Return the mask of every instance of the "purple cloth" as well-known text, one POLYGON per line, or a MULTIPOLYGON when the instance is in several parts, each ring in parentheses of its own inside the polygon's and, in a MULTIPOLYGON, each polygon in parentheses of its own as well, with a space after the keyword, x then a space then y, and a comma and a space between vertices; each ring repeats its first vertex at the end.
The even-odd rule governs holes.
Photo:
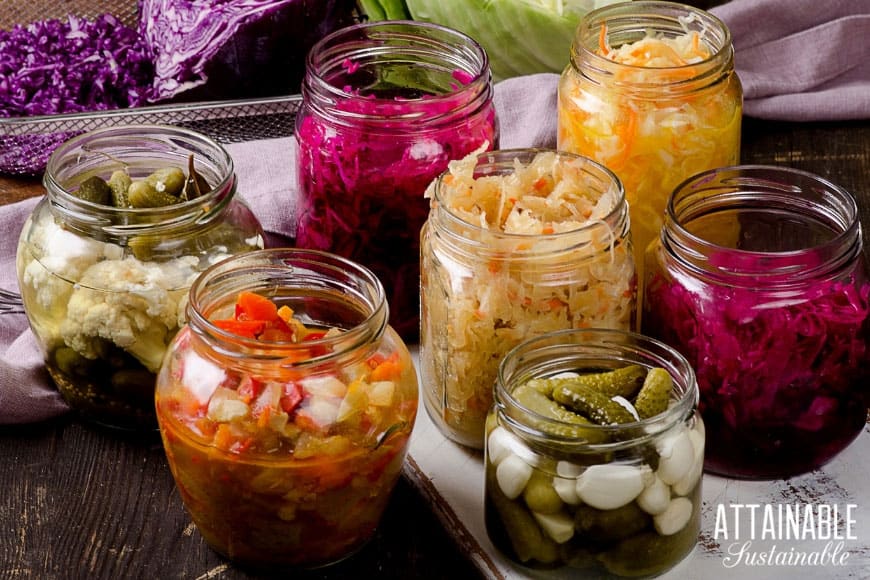
POLYGON ((734 0, 710 11, 725 22, 731 31, 735 53, 735 67, 744 88, 744 112, 748 116, 774 120, 801 121, 845 120, 870 118, 870 0, 734 0))

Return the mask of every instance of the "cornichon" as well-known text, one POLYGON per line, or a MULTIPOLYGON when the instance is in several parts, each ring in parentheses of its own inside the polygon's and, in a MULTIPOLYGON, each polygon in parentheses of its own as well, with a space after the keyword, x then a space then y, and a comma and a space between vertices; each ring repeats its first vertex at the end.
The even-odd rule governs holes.
POLYGON ((97 176, 92 176, 81 183, 81 184, 74 194, 76 197, 95 204, 108 205, 111 200, 112 192, 110 186, 101 178, 97 176))
POLYGON ((606 434, 583 427, 590 425, 590 421, 586 418, 563 407, 542 393, 525 384, 514 389, 512 395, 522 406, 536 414, 559 422, 559 424, 543 421, 532 421, 532 426, 541 430, 561 437, 586 439, 592 443, 600 443, 606 441, 606 434))
POLYGON ((643 385, 635 401, 634 405, 640 417, 644 419, 654 416, 667 410, 671 392, 673 388, 673 383, 671 375, 664 368, 651 368, 648 373, 643 385))
POLYGON ((488 495, 500 517, 501 523, 518 558, 524 563, 534 560, 543 563, 550 563, 556 561, 559 556, 557 544, 544 534, 529 511, 518 502, 512 501, 503 495, 496 482, 490 481, 488 487, 491 491, 488 495))
POLYGON ((538 469, 534 469, 530 478, 523 492, 523 498, 526 504, 532 511, 544 514, 551 514, 559 512, 563 506, 563 502, 553 486, 553 477, 545 473, 538 469))
POLYGON ((553 399, 557 402, 601 425, 611 425, 634 422, 634 417, 628 410, 618 403, 612 400, 606 395, 587 386, 576 384, 570 388, 562 387, 555 389, 553 393, 553 399))
POLYGON ((639 365, 630 365, 610 371, 586 374, 575 377, 533 379, 527 383, 532 387, 550 397, 554 390, 561 387, 570 388, 576 385, 593 389, 609 397, 618 396, 630 398, 636 395, 642 384, 647 373, 645 368, 639 365))
POLYGON ((111 190, 112 198, 112 205, 117 208, 124 208, 129 207, 128 190, 132 180, 125 170, 116 170, 110 177, 108 184, 111 190))

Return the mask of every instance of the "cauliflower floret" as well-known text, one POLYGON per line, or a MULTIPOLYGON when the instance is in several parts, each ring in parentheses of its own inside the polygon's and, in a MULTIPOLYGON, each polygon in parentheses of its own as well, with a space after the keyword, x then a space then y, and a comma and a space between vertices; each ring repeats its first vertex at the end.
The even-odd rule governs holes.
POLYGON ((109 341, 130 353, 152 372, 158 370, 168 343, 174 335, 183 319, 183 306, 188 288, 198 274, 196 257, 184 257, 161 263, 141 262, 132 256, 121 260, 97 262, 85 271, 69 299, 66 318, 61 325, 61 333, 65 343, 84 357, 94 359, 100 357, 103 351, 104 341, 109 341))

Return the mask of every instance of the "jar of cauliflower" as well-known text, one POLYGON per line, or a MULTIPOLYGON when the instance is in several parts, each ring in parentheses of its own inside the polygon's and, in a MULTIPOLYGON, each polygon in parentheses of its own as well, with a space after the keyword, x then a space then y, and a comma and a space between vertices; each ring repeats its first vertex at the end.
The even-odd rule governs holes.
POLYGON ((593 577, 651 577, 661 575, 681 561, 694 548, 700 531, 705 432, 697 407, 699 394, 694 372, 685 358, 665 344, 635 333, 599 329, 557 331, 525 342, 509 352, 500 365, 492 407, 486 426, 485 479, 485 519, 487 532, 494 545, 511 560, 530 568, 560 568, 593 577))
POLYGON ((188 289, 202 270, 231 255, 263 247, 262 230, 258 220, 238 195, 232 159, 220 145, 200 133, 167 126, 117 126, 76 136, 57 148, 48 161, 43 181, 46 193, 24 225, 19 240, 16 265, 19 284, 30 325, 44 353, 47 370, 67 403, 88 419, 112 427, 128 429, 156 429, 154 406, 155 377, 170 341, 184 321, 188 289))
POLYGON ((701 171, 738 163, 742 113, 742 88, 734 69, 731 35, 724 22, 708 12, 682 4, 658 1, 633 1, 606 6, 587 13, 578 24, 568 66, 563 70, 558 89, 558 148, 592 158, 610 168, 623 182, 631 215, 631 223, 641 286, 643 282, 643 250, 659 235, 668 195, 684 180, 701 171))
POLYGON ((441 431, 452 440, 469 447, 483 448, 485 417, 492 403, 492 390, 501 358, 522 340, 554 330, 585 327, 628 329, 633 321, 636 299, 635 267, 626 205, 620 181, 602 165, 580 156, 548 150, 523 149, 474 154, 455 162, 426 190, 432 206, 421 236, 421 327, 420 358, 421 386, 427 411, 441 431))

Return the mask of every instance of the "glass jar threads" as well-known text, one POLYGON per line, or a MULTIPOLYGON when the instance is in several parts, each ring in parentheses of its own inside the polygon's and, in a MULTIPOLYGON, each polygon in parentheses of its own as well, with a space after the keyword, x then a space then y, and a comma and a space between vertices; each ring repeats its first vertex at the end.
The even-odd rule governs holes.
POLYGON ((400 473, 417 411, 418 385, 412 358, 400 337, 388 324, 388 307, 382 285, 368 269, 334 255, 308 250, 278 249, 253 252, 226 260, 203 273, 190 289, 189 321, 172 343, 157 382, 157 414, 169 464, 188 512, 208 545, 234 562, 259 568, 323 566, 345 558, 361 547, 373 534, 400 473))
POLYGON ((17 274, 25 308, 33 333, 44 351, 46 367, 66 402, 86 417, 102 424, 123 428, 156 428, 154 413, 154 380, 167 346, 185 318, 185 306, 190 285, 199 273, 224 257, 263 247, 262 229, 257 219, 239 196, 231 157, 220 145, 205 136, 185 129, 163 126, 117 126, 80 135, 57 147, 48 162, 43 181, 46 193, 22 228, 17 253, 17 274))
POLYGON ((483 147, 494 148, 498 141, 491 77, 485 52, 470 38, 454 30, 428 23, 393 21, 361 24, 343 29, 322 39, 309 53, 306 76, 302 88, 303 102, 297 121, 299 200, 296 245, 333 252, 366 265, 384 282, 392 313, 391 325, 404 337, 416 339, 419 331, 419 231, 426 219, 428 206, 422 194, 430 182, 447 167, 448 162, 483 147))
POLYGON ((421 319, 420 368, 425 407, 435 423, 448 438, 470 447, 482 448, 485 418, 492 402, 492 389, 501 357, 522 340, 556 329, 581 327, 630 328, 636 310, 636 280, 627 209, 619 180, 600 164, 572 154, 543 150, 500 150, 469 156, 454 164, 430 186, 431 210, 421 236, 421 319))
POLYGON ((739 166, 706 171, 684 182, 672 194, 661 239, 649 248, 643 331, 668 343, 685 355, 696 369, 700 390, 700 406, 708 431, 706 469, 717 474, 746 478, 783 478, 817 469, 846 447, 865 427, 870 379, 866 358, 870 341, 870 284, 862 252, 862 240, 856 203, 850 193, 818 176, 785 167, 739 166))
POLYGON ((585 155, 607 166, 622 180, 630 208, 633 237, 640 272, 644 248, 658 236, 668 196, 680 182, 700 171, 738 163, 742 112, 742 90, 734 69, 730 31, 720 20, 708 12, 678 3, 654 1, 637 1, 607 6, 585 14, 577 28, 569 63, 561 76, 558 92, 558 149, 585 155))
POLYGON ((494 545, 512 561, 530 568, 564 569, 592 577, 650 577, 660 575, 680 562, 695 547, 701 524, 701 489, 705 436, 704 425, 697 411, 698 391, 691 366, 677 351, 655 340, 634 333, 600 329, 571 329, 549 333, 521 343, 503 358, 495 385, 495 401, 487 419, 485 465, 485 519, 487 532, 494 545))

